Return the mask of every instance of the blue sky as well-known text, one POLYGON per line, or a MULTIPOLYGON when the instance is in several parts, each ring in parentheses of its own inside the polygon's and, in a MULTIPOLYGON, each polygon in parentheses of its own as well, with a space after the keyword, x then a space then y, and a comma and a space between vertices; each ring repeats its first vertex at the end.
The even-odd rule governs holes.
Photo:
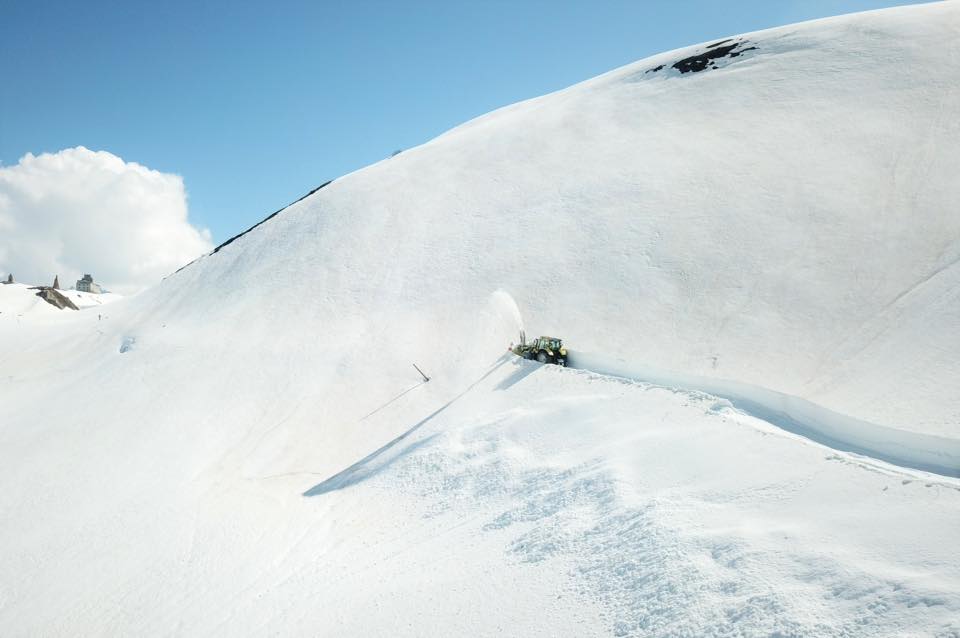
POLYGON ((882 0, 620 1, 575 2, 532 0, 477 2, 442 1, 261 2, 101 2, 0 1, 0 162, 9 167, 26 153, 54 152, 79 145, 106 151, 157 170, 182 175, 189 193, 190 221, 209 230, 217 244, 323 182, 423 142, 468 119, 513 102, 553 91, 654 53, 728 35, 814 18, 906 3, 882 0))

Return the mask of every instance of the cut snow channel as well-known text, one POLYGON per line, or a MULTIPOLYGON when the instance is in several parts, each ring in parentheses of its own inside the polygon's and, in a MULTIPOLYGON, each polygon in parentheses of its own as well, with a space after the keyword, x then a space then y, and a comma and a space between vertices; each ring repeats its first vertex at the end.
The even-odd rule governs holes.
POLYGON ((854 418, 831 410, 804 399, 746 383, 657 370, 594 354, 570 351, 568 366, 610 376, 621 377, 665 387, 699 391, 727 400, 735 408, 787 431, 840 451, 853 453, 903 467, 951 477, 960 477, 960 440, 893 428, 854 418))

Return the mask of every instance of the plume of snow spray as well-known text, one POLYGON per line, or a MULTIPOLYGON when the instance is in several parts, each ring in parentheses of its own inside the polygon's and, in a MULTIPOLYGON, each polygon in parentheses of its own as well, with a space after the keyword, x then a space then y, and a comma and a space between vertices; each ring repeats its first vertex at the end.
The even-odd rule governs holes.
POLYGON ((519 308, 515 300, 511 294, 502 289, 497 289, 491 296, 491 305, 503 315, 515 324, 513 332, 516 333, 524 329, 522 316, 519 308))

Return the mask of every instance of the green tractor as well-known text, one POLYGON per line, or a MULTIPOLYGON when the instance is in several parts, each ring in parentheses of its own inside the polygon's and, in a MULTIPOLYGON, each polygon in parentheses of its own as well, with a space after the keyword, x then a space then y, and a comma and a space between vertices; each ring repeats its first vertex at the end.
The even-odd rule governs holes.
POLYGON ((566 366, 567 360, 567 351, 564 347, 561 339, 547 336, 542 336, 533 340, 530 344, 526 343, 525 334, 521 332, 521 343, 513 347, 511 351, 515 354, 525 359, 536 360, 542 363, 551 363, 562 366, 566 366))

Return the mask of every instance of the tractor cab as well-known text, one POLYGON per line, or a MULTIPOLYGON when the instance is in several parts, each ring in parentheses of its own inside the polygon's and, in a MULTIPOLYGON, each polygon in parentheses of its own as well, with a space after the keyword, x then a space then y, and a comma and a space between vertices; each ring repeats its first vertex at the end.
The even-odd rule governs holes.
POLYGON ((540 350, 544 350, 550 352, 559 352, 562 347, 562 342, 560 339, 552 337, 542 336, 535 340, 535 347, 540 350))
POLYGON ((542 363, 553 363, 561 366, 565 366, 567 361, 567 352, 563 344, 561 339, 547 336, 541 336, 533 340, 530 344, 525 343, 525 339, 521 336, 521 344, 514 347, 512 352, 526 359, 534 359, 542 363))

